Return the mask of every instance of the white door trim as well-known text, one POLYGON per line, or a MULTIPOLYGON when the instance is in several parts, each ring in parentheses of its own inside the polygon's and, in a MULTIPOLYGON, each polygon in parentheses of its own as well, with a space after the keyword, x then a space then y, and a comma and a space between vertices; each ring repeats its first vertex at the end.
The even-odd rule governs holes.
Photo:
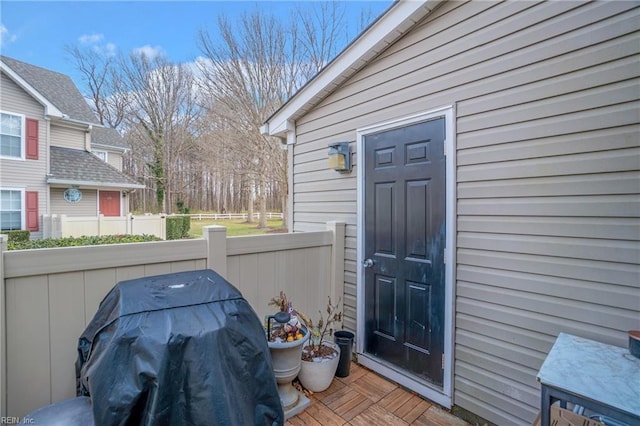
POLYGON ((447 408, 452 407, 453 383, 453 364, 454 358, 453 347, 455 279, 456 191, 456 160, 455 156, 456 150, 454 112, 455 106, 448 106, 399 119, 370 126, 357 130, 357 163, 358 167, 357 196, 357 335, 361 337, 355 342, 359 362, 364 365, 431 400, 447 408), (364 269, 363 265, 364 241, 364 172, 365 168, 364 137, 369 134, 406 126, 438 117, 445 118, 446 190, 445 303, 444 374, 442 389, 436 386, 400 370, 389 364, 370 355, 364 354, 365 319, 364 304, 364 269))

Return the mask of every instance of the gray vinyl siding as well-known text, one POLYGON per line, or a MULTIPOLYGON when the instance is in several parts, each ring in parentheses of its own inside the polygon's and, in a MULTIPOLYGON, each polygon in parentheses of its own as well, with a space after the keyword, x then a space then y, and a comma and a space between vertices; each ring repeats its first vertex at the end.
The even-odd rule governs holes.
POLYGON ((107 160, 108 164, 109 164, 117 169, 117 170, 122 171, 123 167, 123 161, 122 156, 120 153, 112 152, 109 151, 107 155, 107 160))
MULTIPOLYGON (((0 110, 6 113, 22 114, 27 118, 39 120, 39 151, 38 160, 26 160, 0 159, 0 188, 19 188, 28 191, 38 191, 38 198, 39 215, 46 213, 48 198, 48 187, 45 180, 47 169, 47 145, 46 140, 48 132, 48 121, 44 121, 44 107, 40 104, 12 80, 4 74, 0 72, 0 110)), ((41 231, 31 231, 32 238, 38 238, 42 235, 41 231)))
POLYGON ((71 204, 64 200, 63 194, 66 188, 51 188, 51 214, 63 214, 69 216, 87 216, 94 217, 98 215, 98 201, 97 190, 93 189, 81 189, 82 193, 82 199, 77 203, 71 204))
POLYGON ((79 149, 85 149, 85 133, 83 130, 76 128, 72 128, 61 126, 51 125, 51 145, 56 146, 79 149))
POLYGON ((297 143, 293 147, 293 231, 321 230, 329 219, 347 222, 345 245, 345 327, 356 330, 356 195, 358 166, 347 176, 327 169, 327 144, 341 140, 356 141, 356 129, 449 105, 455 105, 457 156, 457 216, 454 403, 500 425, 532 423, 539 407, 539 388, 534 376, 560 330, 620 346, 626 346, 626 330, 640 328, 640 154, 639 15, 637 2, 445 2, 416 27, 305 115, 296 120, 297 143))

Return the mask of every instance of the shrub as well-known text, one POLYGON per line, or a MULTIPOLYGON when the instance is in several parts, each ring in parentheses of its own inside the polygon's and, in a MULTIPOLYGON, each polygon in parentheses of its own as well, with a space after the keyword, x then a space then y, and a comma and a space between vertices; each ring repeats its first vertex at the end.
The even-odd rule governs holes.
POLYGON ((190 216, 167 216, 166 221, 166 240, 172 240, 186 238, 189 236, 190 226, 190 216))
POLYGON ((14 230, 12 231, 0 231, 0 233, 9 235, 8 236, 8 241, 9 243, 14 242, 22 242, 29 241, 30 237, 30 231, 26 230, 14 230))
POLYGON ((191 223, 191 217, 189 216, 183 216, 182 229, 182 238, 188 238, 189 236, 190 229, 191 223))
POLYGON ((184 201, 180 200, 179 199, 176 203, 176 205, 180 214, 189 214, 190 212, 190 208, 185 205, 184 201))
POLYGON ((155 241, 161 241, 161 239, 152 235, 108 235, 104 236, 88 236, 76 237, 52 238, 28 241, 17 241, 15 242, 9 241, 8 246, 8 250, 19 250, 30 249, 47 248, 66 247, 110 244, 131 243, 155 241))
POLYGON ((181 217, 177 216, 166 216, 166 240, 173 240, 181 238, 181 227, 182 221, 181 217))

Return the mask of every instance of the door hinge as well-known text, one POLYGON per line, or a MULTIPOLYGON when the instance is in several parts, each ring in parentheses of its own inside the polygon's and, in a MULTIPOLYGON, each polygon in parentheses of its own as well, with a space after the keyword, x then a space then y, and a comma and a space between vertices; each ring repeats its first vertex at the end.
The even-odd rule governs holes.
POLYGON ((446 355, 442 354, 441 359, 441 367, 443 371, 445 368, 445 356, 446 355))
POLYGON ((443 250, 443 263, 446 264, 447 264, 447 252, 446 248, 444 249, 443 250))
POLYGON ((446 156, 447 156, 447 140, 445 139, 443 143, 443 155, 446 156))

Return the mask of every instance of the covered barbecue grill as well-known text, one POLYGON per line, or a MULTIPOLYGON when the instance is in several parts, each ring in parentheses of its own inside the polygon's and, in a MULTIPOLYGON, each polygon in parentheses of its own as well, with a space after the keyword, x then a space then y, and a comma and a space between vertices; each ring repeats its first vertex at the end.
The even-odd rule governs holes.
POLYGON ((263 425, 284 424, 284 419, 263 326, 256 314, 238 290, 212 270, 199 270, 143 278, 119 282, 104 299, 93 319, 79 339, 76 373, 78 396, 90 396, 95 424, 104 425, 142 424, 147 425, 263 425))

